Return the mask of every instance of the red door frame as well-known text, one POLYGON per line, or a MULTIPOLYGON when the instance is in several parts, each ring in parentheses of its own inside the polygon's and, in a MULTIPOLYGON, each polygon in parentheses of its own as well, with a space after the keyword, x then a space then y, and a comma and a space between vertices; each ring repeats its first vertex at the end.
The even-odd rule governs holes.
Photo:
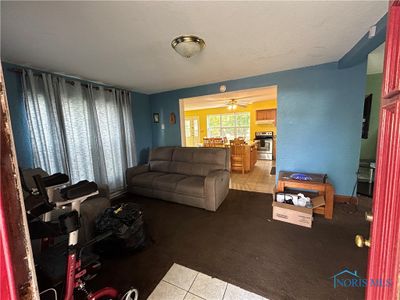
POLYGON ((16 157, 7 99, 1 65, 0 63, 0 170, 1 175, 0 182, 0 273, 0 300, 9 299, 14 300, 21 299, 34 300, 39 298, 37 283, 26 217, 21 186, 16 157))
POLYGON ((400 299, 399 281, 400 269, 400 0, 390 2, 388 15, 383 84, 381 102, 377 154, 377 168, 373 206, 373 220, 371 224, 371 247, 369 253, 366 295, 366 299, 370 300, 385 299, 400 299), (383 285, 375 284, 381 280, 383 285))
MULTIPOLYGON (((399 285, 400 265, 400 0, 390 2, 388 17, 385 57, 384 79, 383 83, 377 159, 377 170, 373 209, 374 218, 371 227, 371 248, 369 253, 368 280, 391 280, 391 285, 383 287, 368 285, 366 289, 366 299, 370 300, 383 299, 400 299, 399 285)), ((0 75, 1 111, 0 110, 1 148, 0 240, 0 299, 38 299, 38 295, 29 243, 29 237, 27 232, 19 181, 12 135, 2 73, 0 75), (15 222, 5 222, 8 220, 15 220, 15 222)))
POLYGON ((17 296, 15 283, 13 270, 12 267, 10 246, 8 240, 8 236, 6 228, 6 222, 4 217, 3 208, 3 199, 0 193, 0 299, 4 299, 17 300, 17 296))

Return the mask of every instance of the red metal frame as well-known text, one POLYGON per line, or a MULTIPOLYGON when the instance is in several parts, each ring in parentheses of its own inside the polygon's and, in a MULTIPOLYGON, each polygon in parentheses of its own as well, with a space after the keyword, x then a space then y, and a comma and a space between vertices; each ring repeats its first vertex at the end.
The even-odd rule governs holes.
POLYGON ((77 262, 76 255, 76 251, 77 250, 73 249, 68 251, 67 266, 67 273, 65 287, 65 294, 64 299, 67 300, 71 300, 74 298, 73 295, 75 287, 78 282, 76 282, 76 278, 75 273, 76 269, 80 267, 80 262, 78 265, 77 262))
POLYGON ((367 277, 370 284, 372 280, 378 280, 391 281, 385 286, 378 286, 369 284, 366 289, 366 299, 370 300, 383 299, 399 299, 400 251, 400 0, 390 2, 388 16, 383 85, 380 115, 379 136, 377 154, 377 167, 373 205, 373 221, 371 225, 371 247, 369 252, 368 271, 367 277))
MULTIPOLYGON (((65 291, 64 300, 74 300, 74 289, 79 287, 83 282, 81 278, 86 274, 86 270, 81 268, 81 261, 77 254, 77 250, 76 246, 70 246, 68 253, 67 264, 67 273, 65 287, 65 291)), ((89 294, 87 297, 88 300, 95 300, 99 299, 103 297, 107 297, 113 299, 118 299, 119 292, 115 289, 110 287, 106 287, 94 292, 89 294)))
POLYGON ((112 299, 116 299, 118 296, 118 291, 113 288, 109 287, 106 287, 102 289, 90 294, 89 295, 87 298, 89 300, 95 300, 99 299, 103 297, 111 297, 112 299))

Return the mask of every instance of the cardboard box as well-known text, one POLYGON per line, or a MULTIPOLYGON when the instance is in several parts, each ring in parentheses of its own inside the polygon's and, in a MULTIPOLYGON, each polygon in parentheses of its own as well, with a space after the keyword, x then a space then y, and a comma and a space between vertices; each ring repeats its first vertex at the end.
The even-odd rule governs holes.
POLYGON ((274 201, 272 202, 273 210, 273 219, 305 227, 310 228, 312 227, 313 215, 313 209, 321 206, 325 205, 325 200, 323 196, 319 196, 312 199, 313 208, 309 208, 297 206, 289 204, 281 203, 274 201))

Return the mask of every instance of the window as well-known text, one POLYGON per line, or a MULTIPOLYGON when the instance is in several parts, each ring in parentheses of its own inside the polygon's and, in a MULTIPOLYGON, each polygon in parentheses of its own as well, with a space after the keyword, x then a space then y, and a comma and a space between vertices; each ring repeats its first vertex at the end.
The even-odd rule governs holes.
POLYGON ((192 116, 190 117, 185 117, 185 126, 186 142, 186 146, 193 147, 197 146, 200 142, 199 129, 199 117, 197 116, 192 116))
POLYGON ((24 70, 23 75, 24 98, 26 107, 35 167, 39 167, 51 174, 61 172, 69 175, 72 184, 82 180, 93 180, 100 184, 107 184, 112 192, 122 191, 125 187, 125 178, 124 173, 127 168, 136 164, 135 144, 130 93, 126 91, 110 88, 94 87, 90 84, 82 84, 78 81, 66 80, 62 77, 48 74, 35 74, 30 70, 24 70))
POLYGON ((225 137, 229 140, 239 137, 243 137, 247 140, 250 140, 250 112, 243 112, 245 113, 215 114, 211 115, 207 115, 207 137, 225 137))

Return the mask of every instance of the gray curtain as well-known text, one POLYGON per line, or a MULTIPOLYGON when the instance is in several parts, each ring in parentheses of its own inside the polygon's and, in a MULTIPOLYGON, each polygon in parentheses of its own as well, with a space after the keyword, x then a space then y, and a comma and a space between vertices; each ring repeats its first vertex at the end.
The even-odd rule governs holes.
POLYGON ((39 167, 50 173, 62 172, 69 175, 72 183, 85 179, 94 181, 99 184, 108 184, 112 192, 117 192, 125 189, 125 172, 126 168, 136 165, 135 139, 132 116, 131 93, 127 91, 88 84, 83 84, 79 81, 66 79, 63 77, 45 73, 41 74, 34 73, 30 70, 23 70, 23 87, 34 156, 35 167, 39 167))

